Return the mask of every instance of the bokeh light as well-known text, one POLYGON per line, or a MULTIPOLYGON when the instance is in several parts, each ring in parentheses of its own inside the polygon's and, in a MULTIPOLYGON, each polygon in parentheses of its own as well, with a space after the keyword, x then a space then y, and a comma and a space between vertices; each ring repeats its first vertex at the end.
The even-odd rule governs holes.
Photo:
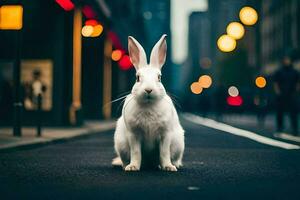
POLYGON ((228 24, 227 29, 226 27, 227 34, 237 40, 242 38, 244 36, 245 32, 244 26, 241 23, 237 22, 230 22, 232 23, 228 24))
POLYGON ((91 37, 98 37, 103 31, 103 26, 100 24, 99 24, 93 27, 93 34, 92 32, 91 37))
POLYGON ((127 55, 123 55, 121 59, 120 59, 118 63, 120 68, 120 69, 124 70, 128 70, 133 66, 130 60, 130 57, 127 55))
POLYGON ((81 31, 82 35, 85 37, 90 37, 93 33, 94 29, 93 26, 87 25, 83 26, 83 27, 81 31))
POLYGON ((113 52, 112 50, 112 55, 111 56, 112 60, 117 61, 119 61, 121 59, 122 55, 122 51, 120 50, 114 50, 113 52))
POLYGON ((66 11, 72 11, 70 10, 74 9, 75 5, 74 4, 71 0, 54 0, 66 11))
POLYGON ((255 9, 251 7, 247 6, 241 9, 239 13, 239 17, 242 23, 246 25, 254 25, 256 23, 258 19, 258 15, 255 9))
POLYGON ((258 88, 264 88, 265 87, 267 83, 265 78, 261 76, 260 76, 256 78, 255 83, 258 88))
POLYGON ((211 86, 212 82, 212 78, 208 75, 204 75, 200 76, 200 77, 198 81, 201 87, 204 88, 209 88, 211 86))
POLYGON ((5 30, 18 30, 22 29, 23 21, 23 7, 20 5, 3 5, 5 6, 0 6, 0 29, 5 30))
POLYGON ((196 94, 200 94, 201 93, 203 89, 200 84, 199 82, 193 82, 190 86, 190 88, 192 92, 192 93, 196 94))
POLYGON ((227 99, 227 104, 231 106, 241 106, 243 102, 243 100, 241 96, 231 97, 233 96, 228 96, 227 99))
POLYGON ((233 51, 236 47, 236 40, 230 36, 228 35, 224 35, 220 36, 217 42, 217 45, 219 49, 223 52, 229 52, 233 51))
POLYGON ((99 24, 97 20, 94 19, 90 19, 85 21, 85 25, 95 26, 99 24))
POLYGON ((204 69, 209 69, 211 67, 212 63, 211 59, 208 57, 205 57, 201 58, 199 62, 200 66, 204 69))
POLYGON ((85 17, 89 19, 94 18, 96 18, 97 14, 96 16, 96 13, 91 6, 87 5, 84 5, 82 9, 82 11, 85 17))
POLYGON ((229 96, 234 97, 235 97, 239 95, 239 91, 237 87, 233 86, 231 86, 228 88, 228 92, 229 96))

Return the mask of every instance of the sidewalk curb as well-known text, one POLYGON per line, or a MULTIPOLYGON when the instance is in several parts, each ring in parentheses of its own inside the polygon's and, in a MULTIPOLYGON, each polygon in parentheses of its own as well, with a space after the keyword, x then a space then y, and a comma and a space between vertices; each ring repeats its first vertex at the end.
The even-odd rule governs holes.
POLYGON ((5 146, 0 147, 0 153, 5 152, 11 152, 15 151, 22 150, 30 149, 50 144, 61 143, 77 139, 81 139, 87 137, 97 134, 100 132, 105 132, 114 129, 115 127, 116 122, 110 122, 110 123, 105 126, 106 127, 96 128, 89 128, 85 130, 82 130, 82 132, 72 135, 62 137, 58 138, 45 138, 47 137, 36 138, 36 140, 32 141, 26 141, 20 142, 16 144, 9 144, 5 146))

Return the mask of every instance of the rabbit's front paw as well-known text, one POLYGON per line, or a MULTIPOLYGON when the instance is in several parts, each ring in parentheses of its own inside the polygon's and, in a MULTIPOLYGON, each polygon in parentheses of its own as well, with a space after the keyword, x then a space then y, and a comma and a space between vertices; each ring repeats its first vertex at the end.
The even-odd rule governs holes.
POLYGON ((126 166, 124 170, 127 171, 139 171, 139 167, 133 164, 130 164, 126 166))
POLYGON ((165 166, 164 167, 163 165, 161 169, 165 171, 173 171, 173 172, 177 171, 177 169, 174 165, 170 164, 165 166))

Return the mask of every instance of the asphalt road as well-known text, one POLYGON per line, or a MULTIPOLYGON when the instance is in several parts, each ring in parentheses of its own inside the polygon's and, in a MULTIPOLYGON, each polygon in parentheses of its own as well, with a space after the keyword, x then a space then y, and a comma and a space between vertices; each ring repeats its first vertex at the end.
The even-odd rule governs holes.
POLYGON ((186 149, 184 159, 184 167, 177 172, 165 172, 156 170, 127 173, 118 168, 111 167, 111 160, 114 156, 113 147, 113 131, 102 132, 85 138, 23 150, 0 153, 0 199, 127 199, 300 199, 300 150, 286 150, 265 145, 250 140, 198 125, 182 119, 181 120, 186 132, 186 149))

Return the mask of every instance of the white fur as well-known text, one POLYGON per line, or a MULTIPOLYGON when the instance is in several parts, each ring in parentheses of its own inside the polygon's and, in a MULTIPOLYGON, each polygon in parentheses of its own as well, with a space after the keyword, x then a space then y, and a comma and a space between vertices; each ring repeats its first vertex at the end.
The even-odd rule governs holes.
MULTIPOLYGON (((143 163, 151 163, 158 166, 163 170, 170 171, 176 171, 182 164, 182 158, 184 150, 184 131, 180 124, 176 110, 171 99, 167 94, 159 78, 161 74, 160 70, 165 61, 166 51, 166 35, 163 35, 154 47, 151 53, 150 65, 146 64, 147 60, 144 51, 140 44, 134 38, 129 37, 128 43, 130 57, 137 71, 138 80, 132 88, 131 94, 127 96, 122 111, 122 115, 118 120, 114 136, 115 150, 118 156, 121 160, 125 171, 138 171, 143 163), (153 91, 148 95, 147 90, 153 91)), ((112 164, 120 164, 120 162, 116 162, 112 164)))

